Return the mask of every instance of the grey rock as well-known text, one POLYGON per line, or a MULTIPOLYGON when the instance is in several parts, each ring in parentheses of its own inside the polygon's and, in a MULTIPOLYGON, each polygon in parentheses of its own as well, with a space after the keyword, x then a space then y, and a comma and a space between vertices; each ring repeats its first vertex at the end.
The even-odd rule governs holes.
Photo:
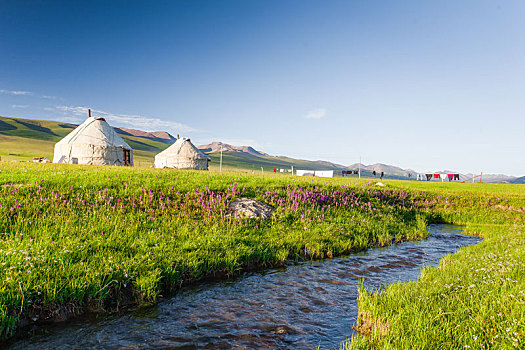
POLYGON ((268 204, 246 197, 242 197, 232 201, 229 205, 228 211, 227 215, 232 216, 236 218, 242 217, 249 218, 258 218, 269 219, 273 214, 274 208, 268 204))

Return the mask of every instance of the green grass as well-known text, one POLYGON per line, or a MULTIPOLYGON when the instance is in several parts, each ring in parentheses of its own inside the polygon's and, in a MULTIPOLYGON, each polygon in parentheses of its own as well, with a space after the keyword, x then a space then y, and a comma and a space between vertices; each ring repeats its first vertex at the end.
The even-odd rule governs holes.
POLYGON ((173 292, 182 285, 208 278, 233 276, 243 270, 282 265, 288 260, 330 257, 394 242, 425 237, 427 217, 419 214, 417 208, 428 204, 425 199, 395 189, 333 181, 279 176, 244 176, 237 173, 225 174, 191 171, 0 162, 0 278, 3 282, 0 288, 0 332, 4 338, 14 333, 20 322, 29 318, 48 319, 65 307, 81 312, 86 309, 111 310, 121 305, 155 301, 159 295, 173 292), (227 203, 238 196, 250 196, 271 204, 277 209, 271 221, 236 219, 226 216, 227 203))
POLYGON ((360 322, 355 326, 363 332, 342 346, 351 349, 416 348, 514 348, 524 346, 525 302, 525 283, 523 262, 525 258, 525 190, 521 185, 437 183, 384 180, 386 187, 377 187, 368 180, 294 178, 280 174, 248 175, 240 171, 227 173, 108 167, 0 162, 0 301, 1 337, 8 337, 28 318, 53 318, 59 309, 81 314, 86 310, 112 310, 123 305, 156 301, 159 296, 171 294, 182 285, 209 278, 234 276, 241 271, 285 264, 287 260, 323 258, 425 236, 427 223, 444 222, 466 225, 466 233, 482 236, 485 241, 475 246, 463 248, 456 254, 444 258, 438 268, 426 268, 417 282, 393 284, 380 291, 368 290, 365 283, 360 289, 359 304, 360 322), (272 204, 277 210, 271 221, 233 219, 226 216, 226 204, 238 196, 249 196, 272 204))
POLYGON ((525 188, 519 185, 485 184, 441 184, 411 183, 402 186, 419 189, 428 195, 441 196, 440 201, 431 209, 449 222, 465 225, 465 233, 483 237, 484 241, 477 245, 463 248, 456 254, 443 258, 438 268, 427 268, 422 271, 420 279, 415 282, 393 284, 382 290, 369 290, 365 284, 359 289, 359 320, 356 328, 363 333, 343 345, 344 349, 508 349, 525 348, 525 188))
POLYGON ((6 135, 32 139, 37 140, 47 140, 56 142, 65 136, 75 128, 76 126, 72 124, 52 121, 39 120, 15 118, 4 117, 0 117, 0 133, 6 135))
MULTIPOLYGON (((30 161, 35 157, 46 157, 52 160, 55 143, 72 131, 77 126, 72 124, 53 121, 39 120, 5 117, 0 117, 0 160, 30 161)), ((261 167, 267 175, 275 168, 291 169, 292 165, 295 169, 320 170, 335 170, 335 176, 341 176, 341 171, 347 168, 343 166, 321 161, 314 161, 295 159, 283 156, 256 156, 241 152, 223 152, 223 170, 250 174, 254 173, 261 174, 261 167)), ((170 145, 143 137, 120 134, 133 150, 135 167, 153 167, 155 155, 166 149, 170 145)), ((208 155, 212 160, 209 164, 209 169, 215 171, 220 169, 220 153, 213 153, 208 155)), ((405 174, 397 172, 386 174, 387 178, 404 178, 405 174)), ((368 170, 362 170, 362 177, 372 177, 372 172, 368 170)), ((358 175, 351 175, 350 178, 354 178, 358 175)), ((279 174, 286 176, 290 174, 279 174)))

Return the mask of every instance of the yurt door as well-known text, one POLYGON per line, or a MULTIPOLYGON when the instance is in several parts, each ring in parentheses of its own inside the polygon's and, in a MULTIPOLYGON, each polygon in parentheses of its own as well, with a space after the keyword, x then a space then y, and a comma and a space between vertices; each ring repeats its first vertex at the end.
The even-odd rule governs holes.
POLYGON ((126 149, 123 149, 124 161, 124 165, 126 166, 130 166, 131 164, 131 151, 126 149))

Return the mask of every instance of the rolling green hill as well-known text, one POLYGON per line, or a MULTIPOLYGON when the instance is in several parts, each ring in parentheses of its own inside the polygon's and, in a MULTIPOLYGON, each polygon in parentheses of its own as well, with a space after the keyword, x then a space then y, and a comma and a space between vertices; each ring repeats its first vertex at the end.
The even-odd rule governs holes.
MULTIPOLYGON (((11 160, 30 161, 34 157, 46 157, 52 159, 53 155, 54 144, 74 129, 77 125, 53 121, 7 117, 0 117, 0 156, 2 160, 11 160)), ((272 172, 273 168, 293 169, 318 170, 334 170, 340 177, 342 170, 348 170, 348 167, 324 161, 312 161, 302 160, 281 156, 271 156, 264 154, 258 155, 246 152, 231 151, 223 153, 223 169, 245 172, 255 171, 260 172, 262 167, 265 172, 272 172)), ((169 146, 166 142, 152 140, 151 137, 130 135, 129 129, 114 128, 117 132, 134 150, 135 166, 151 166, 154 161, 154 156, 169 146)), ((220 152, 208 153, 211 160, 210 165, 210 170, 218 170, 220 165, 220 152)), ((371 171, 363 170, 363 176, 371 176, 371 171)))
POLYGON ((515 184, 525 184, 525 176, 521 176, 523 177, 516 178, 510 181, 510 183, 515 184))
MULTIPOLYGON (((46 157, 52 159, 54 147, 54 144, 77 127, 77 125, 53 121, 26 119, 7 117, 0 117, 0 157, 4 160, 32 160, 33 157, 46 157)), ((147 137, 135 136, 120 131, 120 129, 115 129, 126 142, 133 148, 135 162, 137 166, 148 166, 153 164, 154 156, 158 153, 167 148, 169 144, 153 140, 147 137)))
MULTIPOLYGON (((345 167, 332 164, 328 166, 311 161, 299 160, 285 157, 263 156, 257 156, 241 152, 223 152, 223 167, 238 169, 261 171, 261 167, 263 167, 265 171, 270 171, 275 168, 291 169, 292 165, 296 169, 323 170, 345 170, 345 167)), ((209 153, 208 155, 212 160, 213 165, 219 166, 220 160, 220 153, 209 153)))
MULTIPOLYGON (((26 119, 0 116, 0 160, 9 160, 30 161, 35 157, 46 157, 52 159, 55 143, 72 131, 77 125, 61 122, 31 119, 26 119)), ((255 172, 260 173, 262 167, 265 173, 271 173, 275 167, 280 175, 279 169, 289 169, 318 170, 334 170, 336 176, 341 176, 342 171, 357 170, 358 164, 346 166, 325 161, 311 161, 291 158, 283 156, 272 156, 258 151, 248 146, 232 146, 216 142, 211 144, 199 146, 212 160, 209 165, 210 170, 217 171, 220 166, 220 154, 217 150, 217 145, 222 145, 223 149, 228 149, 223 154, 223 169, 247 173, 255 172)), ((175 139, 166 132, 151 133, 133 129, 113 128, 133 148, 134 154, 135 166, 146 167, 153 165, 155 155, 168 147, 175 139)), ((362 177, 371 177, 374 169, 378 174, 383 170, 387 179, 415 179, 407 177, 413 170, 399 168, 394 166, 379 163, 370 165, 361 165, 362 177)), ((507 177, 503 180, 513 183, 525 183, 524 178, 507 177)), ((487 182, 499 182, 498 178, 487 182)), ((484 173, 484 179, 491 176, 484 173)), ((359 175, 352 174, 351 178, 359 175)))
MULTIPOLYGON (((223 169, 238 171, 249 173, 253 171, 260 173, 262 167, 265 173, 272 172, 276 167, 278 174, 280 169, 289 169, 293 166, 294 170, 300 169, 307 170, 334 170, 334 174, 340 177, 343 170, 349 170, 349 168, 341 165, 323 161, 312 161, 296 159, 282 156, 272 156, 264 155, 258 156, 242 152, 233 152, 223 152, 223 169)), ((220 152, 208 153, 211 161, 209 165, 211 170, 218 170, 220 166, 220 152)), ((368 170, 362 170, 362 176, 368 177, 372 177, 372 172, 368 170)), ((357 175, 350 175, 356 178, 357 175)))
MULTIPOLYGON (((280 169, 289 169, 293 166, 295 170, 333 170, 336 175, 342 176, 342 171, 359 170, 359 164, 355 164, 348 166, 343 165, 321 160, 313 161, 297 159, 283 156, 272 156, 266 153, 256 150, 249 146, 235 146, 219 142, 213 142, 206 145, 200 145, 198 148, 209 155, 213 162, 210 166, 212 169, 219 168, 220 156, 220 150, 223 149, 223 168, 234 170, 248 172, 256 171, 260 173, 262 167, 266 172, 271 171, 275 168, 280 169)), ((392 179, 407 179, 409 173, 416 173, 411 170, 404 170, 398 167, 379 163, 367 166, 361 164, 361 175, 368 177, 372 177, 372 172, 375 170, 378 175, 383 170, 386 177, 392 179)), ((352 173, 351 177, 358 176, 352 173)))
MULTIPOLYGON (((15 118, 11 117, 0 117, 0 157, 4 160, 17 160, 28 161, 35 157, 46 157, 52 159, 54 144, 74 129, 78 125, 53 121, 15 118)), ((340 174, 346 167, 328 162, 299 160, 286 157, 277 157, 265 155, 259 156, 242 152, 223 152, 223 169, 230 170, 249 172, 253 169, 260 172, 262 166, 265 172, 271 172, 273 168, 296 169, 321 170, 333 170, 340 174)), ((148 166, 153 164, 154 156, 169 146, 164 142, 154 141, 147 137, 134 136, 125 131, 115 128, 122 138, 133 148, 136 166, 148 166)), ((212 170, 219 169, 220 161, 220 153, 209 153, 209 157, 213 160, 209 165, 212 170)))

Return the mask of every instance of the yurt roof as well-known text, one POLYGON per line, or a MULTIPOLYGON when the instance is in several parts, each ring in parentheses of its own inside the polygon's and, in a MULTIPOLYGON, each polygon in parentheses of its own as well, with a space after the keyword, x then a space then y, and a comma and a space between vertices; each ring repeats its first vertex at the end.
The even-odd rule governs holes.
MULTIPOLYGON (((156 155, 159 156, 178 156, 181 152, 184 145, 188 145, 190 147, 184 151, 191 153, 191 158, 198 159, 208 159, 207 155, 198 149, 192 144, 190 138, 180 138, 173 144, 163 151, 156 155)), ((183 155, 186 156, 187 154, 183 155)))
POLYGON ((104 118, 96 117, 88 117, 84 122, 58 142, 58 144, 90 144, 102 146, 108 146, 121 147, 125 149, 132 149, 116 132, 105 120, 104 118))

